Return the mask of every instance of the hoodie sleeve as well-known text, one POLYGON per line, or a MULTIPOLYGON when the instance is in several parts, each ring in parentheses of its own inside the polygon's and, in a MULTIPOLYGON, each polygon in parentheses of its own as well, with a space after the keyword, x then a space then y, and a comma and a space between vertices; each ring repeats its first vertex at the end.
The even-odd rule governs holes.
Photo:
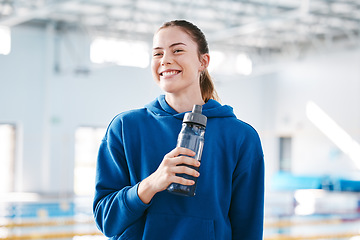
POLYGON ((233 176, 232 198, 231 202, 229 215, 232 227, 232 239, 255 240, 261 240, 263 236, 264 198, 264 162, 262 150, 259 138, 256 133, 251 139, 247 139, 245 146, 241 151, 239 160, 233 176))
POLYGON ((116 132, 121 132, 121 128, 118 128, 119 124, 113 123, 111 127, 117 131, 112 131, 110 126, 105 137, 102 142, 99 149, 96 172, 96 184, 94 201, 93 205, 93 209, 95 221, 99 229, 103 232, 105 236, 109 237, 121 234, 128 227, 142 216, 149 205, 143 203, 137 194, 138 184, 132 186, 130 182, 130 176, 121 138, 116 132))

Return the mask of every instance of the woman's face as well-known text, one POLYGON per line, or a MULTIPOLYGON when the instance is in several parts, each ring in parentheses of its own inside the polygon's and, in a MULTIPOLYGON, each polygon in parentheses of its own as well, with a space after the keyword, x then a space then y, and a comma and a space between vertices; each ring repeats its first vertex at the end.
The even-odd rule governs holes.
POLYGON ((200 87, 199 82, 200 73, 208 66, 208 54, 204 54, 199 58, 197 44, 192 40, 190 36, 179 27, 167 27, 162 29, 156 33, 153 40, 152 69, 153 78, 159 85, 161 89, 168 93, 182 94, 183 93, 194 93, 194 91, 198 91, 200 87))

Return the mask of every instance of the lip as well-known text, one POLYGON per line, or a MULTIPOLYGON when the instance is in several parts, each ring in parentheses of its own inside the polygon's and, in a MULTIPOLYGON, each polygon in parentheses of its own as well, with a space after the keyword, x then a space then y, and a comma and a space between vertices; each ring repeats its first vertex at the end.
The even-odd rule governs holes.
POLYGON ((182 70, 172 69, 167 69, 165 70, 160 72, 159 75, 162 77, 168 77, 176 75, 180 73, 181 71, 182 70))

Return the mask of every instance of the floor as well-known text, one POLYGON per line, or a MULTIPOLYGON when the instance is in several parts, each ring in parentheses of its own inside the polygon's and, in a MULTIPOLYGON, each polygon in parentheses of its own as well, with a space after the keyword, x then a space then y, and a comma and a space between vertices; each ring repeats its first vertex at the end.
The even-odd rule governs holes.
MULTIPOLYGON (((334 192, 319 190, 299 190, 292 192, 274 192, 266 194, 264 236, 264 240, 294 240, 307 239, 360 240, 360 193, 346 192, 334 192)), ((11 199, 0 199, 0 240, 41 239, 96 240, 106 239, 97 229, 93 221, 91 210, 92 198, 78 198, 74 201, 65 200, 37 199, 33 196, 25 195, 23 196, 16 196, 11 199)))

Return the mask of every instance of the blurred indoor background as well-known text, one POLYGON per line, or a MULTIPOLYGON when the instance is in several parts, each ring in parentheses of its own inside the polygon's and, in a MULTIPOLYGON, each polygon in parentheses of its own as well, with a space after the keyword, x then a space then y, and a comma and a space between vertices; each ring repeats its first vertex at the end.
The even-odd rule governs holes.
POLYGON ((131 0, 0 0, 0 239, 105 239, 96 228, 92 216, 92 202, 97 151, 107 125, 117 113, 134 108, 140 108, 162 93, 152 79, 149 65, 153 32, 166 20, 185 19, 193 22, 200 27, 208 38, 211 58, 210 71, 223 104, 231 105, 239 119, 249 123, 259 132, 264 149, 266 168, 265 240, 288 239, 360 239, 360 0, 131 0))

